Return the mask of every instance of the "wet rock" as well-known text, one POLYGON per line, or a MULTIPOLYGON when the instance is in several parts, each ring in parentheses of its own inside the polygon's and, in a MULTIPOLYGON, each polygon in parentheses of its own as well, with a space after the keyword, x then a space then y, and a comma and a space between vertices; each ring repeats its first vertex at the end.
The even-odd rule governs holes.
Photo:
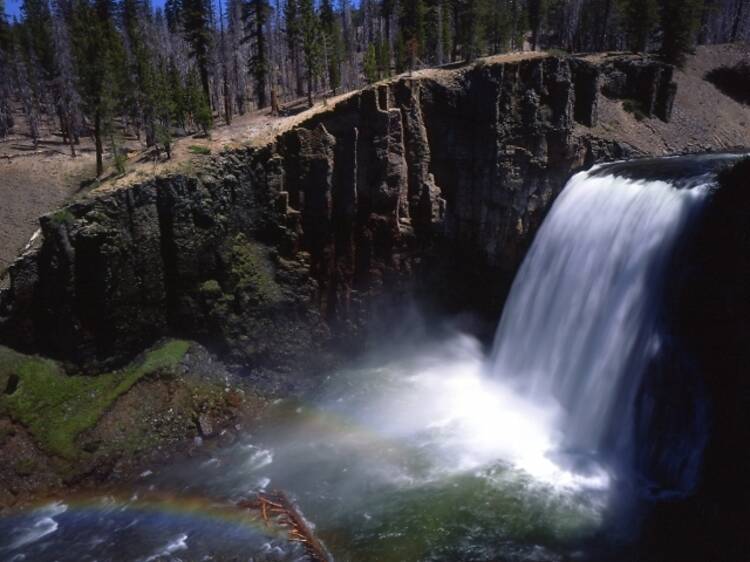
POLYGON ((212 418, 207 414, 200 414, 197 419, 197 423, 198 429, 202 437, 210 437, 214 436, 215 432, 215 427, 212 418))

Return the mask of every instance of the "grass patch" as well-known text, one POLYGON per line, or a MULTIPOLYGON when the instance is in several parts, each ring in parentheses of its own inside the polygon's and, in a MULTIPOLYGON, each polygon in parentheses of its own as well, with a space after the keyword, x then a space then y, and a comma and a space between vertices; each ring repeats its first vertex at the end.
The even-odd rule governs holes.
POLYGON ((0 415, 7 415, 27 428, 43 450, 69 460, 76 458, 80 453, 75 442, 79 434, 94 426, 113 402, 146 375, 174 366, 187 353, 190 343, 174 339, 147 353, 143 359, 121 370, 92 377, 82 376, 68 376, 57 363, 48 359, 23 355, 6 348, 0 347, 0 415))
POLYGON ((211 149, 207 147, 200 145, 190 145, 188 148, 189 150, 192 154, 209 155, 211 154, 211 149))

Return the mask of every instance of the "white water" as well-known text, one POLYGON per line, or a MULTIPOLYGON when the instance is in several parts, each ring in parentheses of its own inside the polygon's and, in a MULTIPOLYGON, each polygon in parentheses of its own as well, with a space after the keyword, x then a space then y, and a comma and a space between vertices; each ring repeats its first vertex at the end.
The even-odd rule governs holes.
POLYGON ((605 442, 612 450, 632 452, 634 405, 644 372, 660 347, 660 315, 664 274, 676 242, 705 197, 706 188, 678 189, 662 181, 635 181, 610 176, 598 177, 585 172, 573 176, 546 218, 514 282, 497 331, 492 360, 494 374, 499 378, 514 378, 524 394, 535 402, 556 401, 565 413, 560 426, 567 448, 588 454, 600 451, 605 442))
POLYGON ((0 553, 4 550, 14 550, 32 544, 57 531, 59 526, 55 518, 67 510, 67 505, 56 502, 36 511, 37 516, 31 524, 17 527, 11 531, 10 536, 11 540, 9 545, 5 549, 0 546, 0 553))

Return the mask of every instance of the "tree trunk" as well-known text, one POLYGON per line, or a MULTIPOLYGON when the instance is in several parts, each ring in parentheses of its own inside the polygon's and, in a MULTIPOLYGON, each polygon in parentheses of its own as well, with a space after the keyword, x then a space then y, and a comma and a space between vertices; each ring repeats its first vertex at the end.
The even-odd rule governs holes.
POLYGON ((737 0, 737 9, 733 24, 731 38, 731 42, 737 42, 738 40, 740 24, 741 24, 743 13, 743 8, 747 0, 737 0))
POLYGON ((77 156, 75 146, 74 136, 71 130, 72 129, 71 124, 70 114, 65 111, 65 125, 64 129, 65 129, 64 137, 68 143, 70 148, 71 153, 71 157, 75 158, 77 156))
POLYGON ((213 109, 212 96, 211 97, 209 75, 206 61, 201 61, 203 62, 199 62, 199 72, 203 91, 210 108, 213 109))
POLYGON ((293 53, 294 63, 296 79, 297 85, 296 83, 297 96, 300 97, 304 94, 304 83, 300 57, 298 51, 294 48, 293 53))
POLYGON ((277 95, 275 86, 271 85, 271 111, 272 115, 280 115, 280 108, 277 95))
POLYGON ((100 110, 95 110, 94 131, 96 155, 96 173, 97 177, 102 175, 103 171, 103 156, 102 133, 101 127, 102 127, 100 110))
POLYGON ((313 76, 312 72, 308 72, 308 81, 307 98, 309 107, 313 107, 313 76))
POLYGON ((531 42, 531 47, 532 51, 537 51, 538 46, 539 36, 541 32, 541 15, 538 20, 532 31, 531 42))

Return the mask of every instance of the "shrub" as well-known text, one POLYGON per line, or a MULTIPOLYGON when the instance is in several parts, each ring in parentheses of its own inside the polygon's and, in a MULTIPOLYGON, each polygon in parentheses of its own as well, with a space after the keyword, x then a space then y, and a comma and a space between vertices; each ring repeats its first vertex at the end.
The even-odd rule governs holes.
POLYGON ((641 121, 647 118, 647 116, 642 107, 640 103, 636 100, 631 99, 627 99, 623 101, 623 109, 627 112, 632 114, 636 119, 636 120, 641 121))

